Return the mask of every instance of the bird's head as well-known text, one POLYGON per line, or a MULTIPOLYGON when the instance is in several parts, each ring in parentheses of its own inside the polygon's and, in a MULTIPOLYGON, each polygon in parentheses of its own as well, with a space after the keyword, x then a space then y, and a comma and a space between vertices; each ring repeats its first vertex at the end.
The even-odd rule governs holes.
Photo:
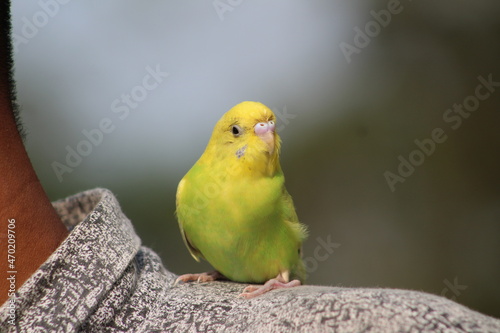
POLYGON ((239 163, 258 172, 265 168, 266 173, 276 171, 279 167, 280 138, 276 131, 276 118, 273 112, 268 107, 261 103, 257 102, 246 101, 235 106, 223 115, 216 125, 205 154, 213 155, 214 158, 224 160, 228 163, 239 163))

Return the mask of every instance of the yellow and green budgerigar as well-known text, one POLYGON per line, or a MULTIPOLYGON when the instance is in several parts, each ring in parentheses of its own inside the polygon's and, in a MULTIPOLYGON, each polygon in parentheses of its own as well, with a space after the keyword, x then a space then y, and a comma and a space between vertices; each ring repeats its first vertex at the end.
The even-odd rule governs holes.
POLYGON ((178 184, 176 199, 176 212, 182 236, 191 254, 198 261, 203 257, 215 268, 216 272, 182 275, 175 281, 209 281, 226 278, 232 281, 264 285, 247 287, 240 296, 250 298, 264 293, 272 289, 298 286, 305 280, 305 271, 301 256, 301 246, 306 236, 306 227, 299 222, 291 197, 285 187, 285 180, 279 161, 280 139, 276 131, 276 117, 268 107, 258 102, 245 101, 235 106, 222 116, 216 125, 204 153, 178 184))

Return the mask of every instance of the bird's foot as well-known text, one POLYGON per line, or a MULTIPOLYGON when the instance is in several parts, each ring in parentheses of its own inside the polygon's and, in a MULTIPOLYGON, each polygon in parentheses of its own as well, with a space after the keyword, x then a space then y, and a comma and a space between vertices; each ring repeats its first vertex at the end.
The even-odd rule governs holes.
POLYGON ((216 280, 225 279, 225 277, 217 271, 211 271, 213 272, 208 272, 193 274, 186 274, 179 276, 176 280, 174 284, 174 286, 178 284, 180 282, 191 282, 189 281, 204 282, 214 281, 216 280))
POLYGON ((288 288, 299 286, 302 284, 299 280, 293 280, 289 282, 280 281, 279 277, 274 279, 269 280, 263 285, 250 285, 246 287, 243 291, 238 297, 249 299, 263 294, 273 289, 288 288))

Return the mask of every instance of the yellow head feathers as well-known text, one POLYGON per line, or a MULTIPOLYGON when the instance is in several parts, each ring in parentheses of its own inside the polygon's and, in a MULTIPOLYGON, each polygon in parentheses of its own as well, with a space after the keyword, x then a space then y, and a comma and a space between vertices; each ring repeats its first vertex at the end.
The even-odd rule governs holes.
POLYGON ((200 163, 208 163, 212 164, 224 163, 234 172, 242 171, 260 174, 271 175, 279 169, 279 161, 280 139, 275 130, 276 126, 276 118, 273 112, 268 107, 261 103, 257 102, 246 101, 235 106, 223 115, 214 128, 212 136, 203 155, 200 159, 200 163))

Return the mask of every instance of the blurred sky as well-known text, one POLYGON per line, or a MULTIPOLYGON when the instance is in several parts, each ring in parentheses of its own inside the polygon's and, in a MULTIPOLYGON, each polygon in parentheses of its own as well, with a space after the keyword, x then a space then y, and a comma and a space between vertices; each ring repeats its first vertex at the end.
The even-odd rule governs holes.
POLYGON ((114 192, 145 243, 160 253, 167 267, 177 273, 206 270, 210 266, 194 262, 182 243, 174 216, 176 184, 202 153, 218 118, 231 107, 244 100, 262 101, 276 112, 282 141, 282 165, 301 220, 310 226, 310 236, 304 247, 311 283, 359 287, 370 286, 417 289, 440 294, 488 314, 500 316, 500 184, 498 151, 500 147, 500 87, 493 90, 455 129, 443 118, 446 111, 475 93, 481 78, 500 83, 500 4, 495 1, 293 1, 69 1, 43 0, 36 2, 13 1, 13 32, 18 98, 28 135, 27 148, 43 185, 53 200, 95 187, 107 187, 114 192), (414 140, 427 140, 438 127, 448 137, 392 191, 384 175, 388 171, 398 175, 399 160, 419 149, 414 140), (71 172, 55 175, 54 162, 67 165, 68 148, 88 155, 72 161, 71 172), (357 49, 346 58, 345 44, 357 49), (108 131, 101 136, 94 131, 101 125, 108 131), (89 144, 85 133, 91 133, 95 144, 89 144))

